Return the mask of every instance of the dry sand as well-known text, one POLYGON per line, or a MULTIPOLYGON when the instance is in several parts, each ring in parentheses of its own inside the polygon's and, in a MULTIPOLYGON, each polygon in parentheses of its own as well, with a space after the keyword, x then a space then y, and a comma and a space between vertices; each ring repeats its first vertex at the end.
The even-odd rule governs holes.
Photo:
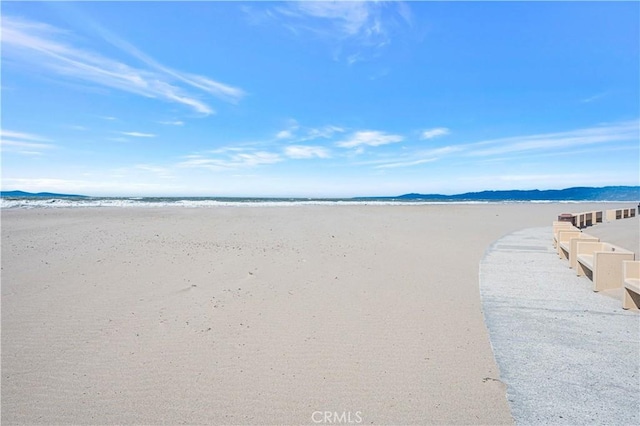
POLYGON ((490 242, 521 228, 550 225, 559 213, 617 207, 603 204, 516 204, 508 205, 320 206, 271 207, 71 209, 3 210, 2 216, 2 424, 313 424, 315 411, 349 413, 353 424, 509 424, 512 420, 482 317, 478 287, 478 264, 490 242))
POLYGON ((610 243, 634 252, 636 256, 636 259, 640 259, 640 214, 635 217, 598 224, 591 227, 584 229, 584 232, 599 238, 602 241, 610 243))

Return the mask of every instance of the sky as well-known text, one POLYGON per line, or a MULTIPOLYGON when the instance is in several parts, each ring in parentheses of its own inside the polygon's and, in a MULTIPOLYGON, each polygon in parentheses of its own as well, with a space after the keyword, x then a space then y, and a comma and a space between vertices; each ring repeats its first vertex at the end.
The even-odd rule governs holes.
POLYGON ((408 193, 453 194, 480 190, 557 189, 578 186, 640 185, 640 2, 132 2, 1 2, 1 120, 2 190, 46 191, 101 196, 200 196, 317 197, 390 196, 408 193))

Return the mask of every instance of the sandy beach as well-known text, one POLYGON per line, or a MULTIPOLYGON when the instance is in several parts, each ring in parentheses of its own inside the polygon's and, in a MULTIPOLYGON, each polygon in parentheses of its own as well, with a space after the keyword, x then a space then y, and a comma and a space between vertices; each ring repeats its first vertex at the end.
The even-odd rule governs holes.
POLYGON ((348 415, 354 424, 509 424, 513 422, 483 320, 478 285, 478 265, 489 244, 506 234, 523 228, 547 226, 561 213, 606 209, 629 204, 515 204, 383 206, 299 206, 277 207, 22 209, 2 211, 2 424, 315 424, 325 411, 348 415))

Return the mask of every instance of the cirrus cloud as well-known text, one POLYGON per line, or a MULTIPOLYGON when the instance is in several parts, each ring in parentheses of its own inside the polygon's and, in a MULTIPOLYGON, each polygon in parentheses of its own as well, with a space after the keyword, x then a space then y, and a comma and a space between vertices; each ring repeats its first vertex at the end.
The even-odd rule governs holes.
POLYGON ((412 13, 408 5, 400 1, 299 1, 297 2, 286 2, 262 11, 260 7, 251 6, 244 9, 250 16, 254 22, 270 22, 274 20, 293 33, 296 37, 303 33, 308 33, 332 46, 332 55, 334 60, 343 60, 350 65, 378 57, 382 49, 389 47, 392 40, 412 26, 412 13))
POLYGON ((350 138, 336 143, 337 146, 344 148, 356 148, 364 146, 379 146, 403 141, 404 137, 400 135, 390 134, 379 131, 357 131, 350 138))
POLYGON ((223 152, 221 150, 219 154, 231 153, 231 154, 213 157, 204 156, 198 154, 186 156, 184 161, 177 164, 178 167, 185 168, 197 168, 208 169, 214 171, 221 171, 233 169, 249 168, 259 166, 277 163, 283 161, 283 158, 278 154, 266 151, 240 152, 236 149, 230 149, 223 152))
POLYGON ((152 138, 157 136, 155 134, 132 131, 130 132, 119 132, 119 133, 127 136, 145 138, 152 138))
POLYGON ((424 140, 425 139, 429 139, 450 134, 450 130, 448 128, 442 127, 437 127, 439 128, 435 128, 424 130, 421 134, 420 138, 424 140))
POLYGON ((5 129, 0 129, 0 147, 3 152, 12 152, 25 155, 43 155, 44 150, 55 148, 55 145, 48 143, 50 140, 44 137, 30 133, 18 132, 5 129))
POLYGON ((71 43, 73 34, 48 24, 7 16, 2 16, 2 40, 3 58, 8 58, 31 65, 34 70, 45 70, 65 79, 79 80, 146 97, 158 99, 186 106, 203 115, 209 115, 215 113, 214 109, 199 97, 204 93, 234 103, 244 96, 245 92, 241 89, 215 81, 203 76, 177 71, 160 64, 131 45, 113 36, 107 37, 107 40, 125 52, 143 61, 148 66, 144 68, 134 67, 120 60, 113 59, 86 48, 77 47, 71 43), (194 88, 201 93, 192 93, 194 88))
POLYGON ((284 152, 287 157, 294 159, 307 159, 316 157, 319 158, 329 158, 329 154, 328 150, 322 147, 316 146, 294 145, 285 148, 284 152))

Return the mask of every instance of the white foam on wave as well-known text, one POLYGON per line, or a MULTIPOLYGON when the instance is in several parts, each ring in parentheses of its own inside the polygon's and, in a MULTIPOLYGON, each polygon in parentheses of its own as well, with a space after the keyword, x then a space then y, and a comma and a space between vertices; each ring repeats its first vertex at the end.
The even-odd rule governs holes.
POLYGON ((76 199, 10 199, 2 198, 0 202, 0 209, 71 208, 99 208, 104 207, 125 208, 129 207, 148 208, 171 207, 197 208, 216 207, 286 207, 319 205, 330 206, 397 206, 434 205, 465 204, 488 204, 488 201, 458 201, 454 202, 442 201, 407 201, 385 200, 260 200, 244 200, 240 201, 203 199, 194 200, 184 199, 178 199, 167 201, 149 201, 142 198, 106 198, 94 199, 90 198, 76 199))
POLYGON ((130 207, 145 208, 181 207, 186 208, 237 207, 269 207, 320 206, 405 206, 432 205, 471 205, 494 204, 520 204, 525 203, 538 204, 561 203, 565 204, 584 203, 607 203, 607 201, 549 200, 538 200, 522 201, 518 200, 490 201, 439 201, 417 200, 380 200, 370 199, 366 200, 332 199, 214 199, 200 198, 196 199, 182 198, 147 198, 141 197, 113 198, 10 198, 0 198, 0 209, 36 209, 67 208, 126 208, 130 207))
POLYGON ((0 203, 0 208, 5 209, 23 208, 27 209, 36 208, 67 208, 90 207, 117 207, 140 206, 147 203, 140 203, 132 200, 122 199, 101 199, 97 200, 87 199, 80 200, 62 199, 2 199, 0 203))

